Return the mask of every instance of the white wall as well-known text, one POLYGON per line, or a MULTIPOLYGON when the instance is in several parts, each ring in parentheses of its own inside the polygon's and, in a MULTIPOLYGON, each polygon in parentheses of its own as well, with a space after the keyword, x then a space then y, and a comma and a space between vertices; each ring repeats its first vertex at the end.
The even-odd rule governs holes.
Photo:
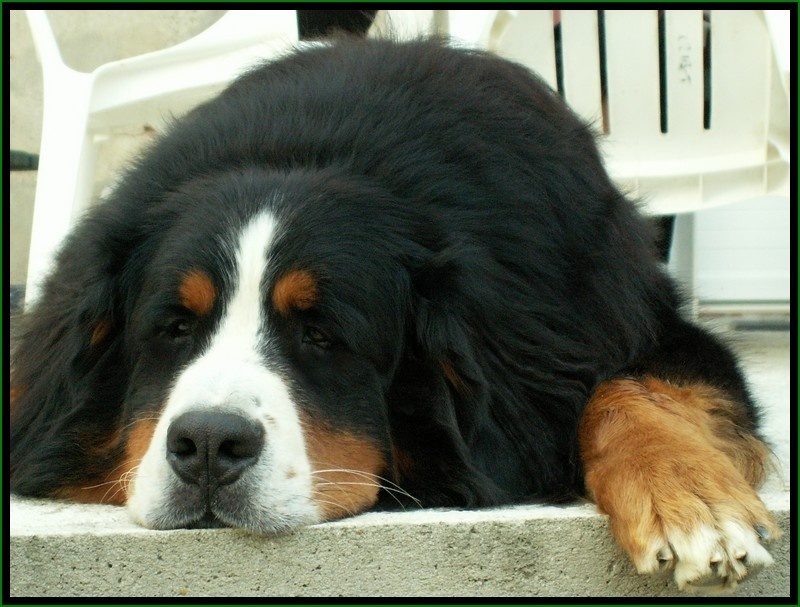
POLYGON ((696 213, 694 221, 694 253, 695 293, 700 302, 786 302, 790 301, 791 243, 791 217, 789 200, 780 198, 761 198, 696 213))

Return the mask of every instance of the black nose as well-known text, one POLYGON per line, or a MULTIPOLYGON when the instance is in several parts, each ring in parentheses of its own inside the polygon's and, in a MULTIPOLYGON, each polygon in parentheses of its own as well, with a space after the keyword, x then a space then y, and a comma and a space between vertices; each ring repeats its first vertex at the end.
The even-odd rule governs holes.
POLYGON ((234 483, 245 470, 256 462, 262 450, 264 442, 264 432, 262 426, 253 420, 231 413, 215 411, 190 411, 179 416, 170 425, 167 436, 167 458, 172 468, 182 480, 213 490, 218 486, 234 483))

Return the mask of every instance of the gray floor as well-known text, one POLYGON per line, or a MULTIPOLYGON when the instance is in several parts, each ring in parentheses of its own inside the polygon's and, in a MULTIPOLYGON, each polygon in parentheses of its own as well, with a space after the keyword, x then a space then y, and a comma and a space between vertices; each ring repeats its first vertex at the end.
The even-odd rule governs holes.
MULTIPOLYGON (((736 331, 725 335, 739 355, 753 393, 763 410, 762 428, 765 436, 771 444, 778 464, 777 475, 784 489, 789 490, 791 475, 790 430, 793 425, 791 393, 791 378, 790 333, 786 331, 736 331)), ((780 489, 781 485, 770 488, 780 489)))

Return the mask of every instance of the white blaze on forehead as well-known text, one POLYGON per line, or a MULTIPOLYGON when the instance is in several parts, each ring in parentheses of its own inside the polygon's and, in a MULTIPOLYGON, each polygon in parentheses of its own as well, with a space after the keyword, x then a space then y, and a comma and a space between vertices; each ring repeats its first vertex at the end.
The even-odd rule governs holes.
POLYGON ((254 218, 242 232, 237 249, 235 282, 233 295, 227 304, 221 324, 209 349, 233 347, 238 351, 246 348, 254 352, 258 350, 258 343, 263 333, 263 325, 264 297, 262 291, 262 283, 266 270, 268 249, 273 239, 275 230, 275 220, 270 213, 262 213, 254 218))
POLYGON ((264 278, 267 270, 269 248, 275 237, 276 223, 271 213, 265 212, 254 217, 240 233, 236 247, 232 294, 224 305, 222 317, 205 350, 179 374, 158 424, 151 444, 142 462, 128 504, 134 518, 148 526, 160 526, 157 521, 168 519, 173 508, 169 493, 181 483, 167 462, 166 440, 169 424, 186 411, 214 408, 236 413, 257 421, 265 430, 265 449, 258 461, 236 484, 246 496, 241 507, 253 521, 295 524, 313 522, 320 516, 311 498, 311 470, 298 413, 283 378, 265 366, 262 354, 266 331, 264 278))

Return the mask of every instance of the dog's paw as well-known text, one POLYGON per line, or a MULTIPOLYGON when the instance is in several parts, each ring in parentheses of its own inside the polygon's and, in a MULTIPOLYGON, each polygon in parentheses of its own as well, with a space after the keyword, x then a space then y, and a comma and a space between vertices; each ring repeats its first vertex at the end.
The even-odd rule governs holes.
POLYGON ((745 578, 773 563, 773 558, 763 544, 779 537, 781 532, 756 492, 732 467, 726 470, 719 459, 717 474, 708 474, 693 466, 677 475, 656 474, 640 485, 638 499, 629 501, 627 511, 614 522, 620 543, 628 549, 639 572, 648 573, 667 569, 672 570, 676 584, 682 590, 692 590, 705 593, 730 592, 745 578))
POLYGON ((632 556, 639 573, 649 573, 671 569, 679 589, 705 593, 732 592, 744 578, 773 563, 773 558, 761 542, 776 538, 779 532, 771 521, 752 524, 729 518, 716 520, 714 525, 701 524, 692 529, 684 529, 664 524, 662 537, 653 538, 648 549, 632 556))
POLYGON ((768 451, 755 435, 748 434, 736 420, 742 417, 741 407, 717 390, 701 385, 678 387, 653 379, 645 381, 613 380, 600 385, 590 401, 581 424, 581 448, 587 488, 601 510, 609 515, 614 537, 629 554, 640 574, 671 569, 679 589, 705 592, 732 591, 746 577, 774 561, 762 543, 779 537, 781 533, 754 489, 765 474, 768 451))

